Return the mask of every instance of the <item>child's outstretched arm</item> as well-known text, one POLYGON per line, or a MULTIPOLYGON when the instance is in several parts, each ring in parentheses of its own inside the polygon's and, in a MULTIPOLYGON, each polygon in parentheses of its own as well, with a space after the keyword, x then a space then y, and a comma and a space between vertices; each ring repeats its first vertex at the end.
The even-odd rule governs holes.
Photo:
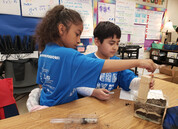
POLYGON ((105 63, 104 64, 101 72, 104 73, 112 72, 121 71, 127 69, 129 69, 135 67, 143 68, 147 69, 148 72, 154 72, 157 67, 157 65, 150 59, 134 59, 130 60, 105 60, 105 63))

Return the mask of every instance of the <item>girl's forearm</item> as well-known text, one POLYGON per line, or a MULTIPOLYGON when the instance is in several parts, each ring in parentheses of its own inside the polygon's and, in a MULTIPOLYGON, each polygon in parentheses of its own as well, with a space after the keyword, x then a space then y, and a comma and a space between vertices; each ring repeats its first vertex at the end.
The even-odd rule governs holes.
POLYGON ((105 60, 105 63, 104 64, 101 72, 103 73, 112 72, 123 71, 121 70, 129 69, 135 67, 145 68, 150 72, 154 72, 157 67, 157 66, 152 60, 148 59, 133 59, 129 60, 105 60))

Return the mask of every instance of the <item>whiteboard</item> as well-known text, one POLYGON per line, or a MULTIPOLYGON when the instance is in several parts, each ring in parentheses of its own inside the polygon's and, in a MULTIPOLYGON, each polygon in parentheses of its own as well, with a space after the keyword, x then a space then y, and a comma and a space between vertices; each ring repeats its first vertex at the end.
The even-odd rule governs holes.
POLYGON ((59 5, 59 0, 21 0, 22 16, 35 17, 41 17, 45 16, 46 12, 52 8, 57 5, 59 5))
POLYGON ((98 23, 101 21, 109 21, 113 23, 115 22, 115 14, 114 16, 115 12, 115 4, 110 4, 106 3, 98 2, 98 23))
POLYGON ((135 9, 136 5, 135 1, 130 1, 120 0, 116 0, 116 5, 115 20, 115 24, 119 26, 121 29, 121 33, 124 34, 133 34, 133 29, 135 17, 135 9))
POLYGON ((19 0, 0 0, 0 14, 9 14, 16 15, 20 15, 20 4, 19 0))
POLYGON ((72 0, 61 0, 60 3, 61 4, 65 6, 67 8, 69 8, 75 10, 80 13, 81 16, 84 22, 84 28, 82 33, 81 38, 89 38, 93 37, 93 15, 92 11, 93 13, 92 6, 92 0, 74 0, 76 1, 72 0))

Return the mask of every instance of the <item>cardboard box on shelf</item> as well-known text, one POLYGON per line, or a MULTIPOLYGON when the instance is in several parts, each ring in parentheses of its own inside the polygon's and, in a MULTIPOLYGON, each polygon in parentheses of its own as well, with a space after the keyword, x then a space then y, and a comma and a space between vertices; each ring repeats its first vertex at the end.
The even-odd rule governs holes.
POLYGON ((154 77, 157 78, 167 81, 172 82, 172 76, 170 76, 160 73, 156 73, 155 72, 154 77))
POLYGON ((173 76, 172 74, 173 77, 172 82, 173 82, 178 84, 178 67, 176 67, 174 66, 172 70, 173 70, 173 76))
POLYGON ((171 68, 173 67, 170 65, 166 65, 168 66, 161 66, 160 70, 159 68, 160 73, 165 74, 169 76, 172 76, 173 74, 173 70, 171 68))

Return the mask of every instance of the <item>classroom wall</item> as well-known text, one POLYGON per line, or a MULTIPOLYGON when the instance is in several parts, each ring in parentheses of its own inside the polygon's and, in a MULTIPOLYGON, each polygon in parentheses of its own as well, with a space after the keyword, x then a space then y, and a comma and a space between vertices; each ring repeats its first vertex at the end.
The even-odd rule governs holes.
MULTIPOLYGON (((178 9, 178 0, 168 0, 167 10, 167 14, 166 19, 167 21, 171 20, 174 26, 175 24, 178 28, 178 13, 177 15, 178 9)), ((174 41, 172 42, 176 41, 176 40, 178 36, 178 34, 175 32, 172 33, 172 37, 171 41, 174 41)))
MULTIPOLYGON (((40 18, 25 17, 14 15, 8 15, 0 14, 0 35, 6 35, 8 34, 13 36, 18 35, 22 36, 25 35, 33 35, 35 30, 35 28, 37 24, 40 20, 40 18)), ((98 2, 98 1, 111 3, 115 3, 115 0, 94 0, 92 1, 98 2)), ((81 42, 85 43, 87 45, 90 43, 88 42, 92 42, 92 39, 83 39, 81 42)), ((150 5, 150 6, 153 4, 149 4, 145 2, 141 2, 144 0, 134 0, 141 4, 150 5)), ((171 1, 178 2, 178 0, 169 0, 171 1)), ((160 6, 164 8, 166 6, 164 5, 162 6, 160 6)), ((168 0, 165 0, 165 5, 167 1, 168 0)), ((151 39, 150 42, 151 43, 152 43, 151 39)), ((172 4, 176 5, 175 3, 172 4)))

